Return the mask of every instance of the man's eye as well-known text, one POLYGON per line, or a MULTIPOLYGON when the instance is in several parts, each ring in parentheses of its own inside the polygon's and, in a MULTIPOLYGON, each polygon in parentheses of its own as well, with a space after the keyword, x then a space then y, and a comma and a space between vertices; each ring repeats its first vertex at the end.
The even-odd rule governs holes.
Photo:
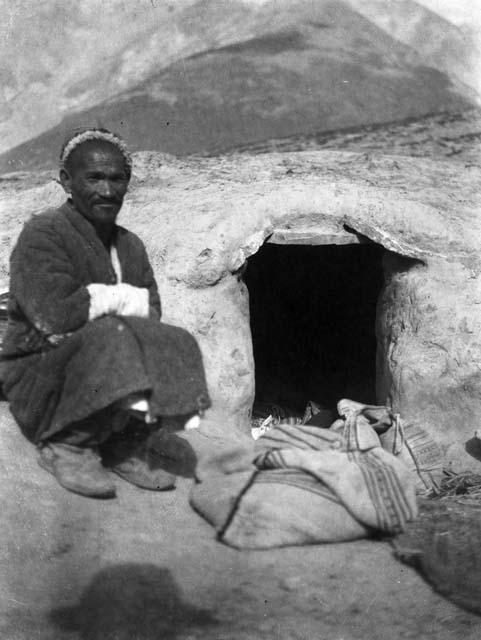
POLYGON ((107 177, 103 175, 93 174, 95 175, 86 176, 86 181, 91 184, 101 181, 107 181, 111 183, 117 184, 119 185, 127 183, 126 177, 122 175, 116 176, 107 177))

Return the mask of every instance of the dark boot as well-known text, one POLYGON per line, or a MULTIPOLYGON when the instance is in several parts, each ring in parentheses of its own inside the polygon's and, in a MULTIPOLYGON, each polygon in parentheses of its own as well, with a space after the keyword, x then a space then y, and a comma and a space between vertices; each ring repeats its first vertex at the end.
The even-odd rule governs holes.
POLYGON ((155 428, 151 426, 132 419, 128 426, 120 433, 112 435, 101 447, 102 458, 105 466, 128 482, 141 488, 159 491, 175 488, 175 476, 161 468, 159 464, 158 455, 150 445, 150 439, 155 428))

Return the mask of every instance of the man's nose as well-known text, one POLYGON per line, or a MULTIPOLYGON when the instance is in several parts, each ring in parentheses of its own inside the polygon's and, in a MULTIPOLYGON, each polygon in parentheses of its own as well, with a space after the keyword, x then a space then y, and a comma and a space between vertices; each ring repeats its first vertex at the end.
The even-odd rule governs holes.
POLYGON ((102 197, 109 198, 113 197, 115 193, 114 186, 111 181, 107 180, 103 180, 98 183, 97 188, 98 186, 98 192, 102 197))

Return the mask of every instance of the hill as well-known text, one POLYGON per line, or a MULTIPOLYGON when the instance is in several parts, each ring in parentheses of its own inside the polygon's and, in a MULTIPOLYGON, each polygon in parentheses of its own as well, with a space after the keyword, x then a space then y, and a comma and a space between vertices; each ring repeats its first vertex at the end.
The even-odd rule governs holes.
POLYGON ((341 0, 308 0, 268 2, 259 7, 238 3, 227 17, 224 3, 211 0, 186 7, 181 14, 185 25, 195 25, 196 36, 205 43, 211 24, 215 24, 219 38, 228 39, 229 32, 239 25, 235 42, 212 46, 193 53, 148 76, 133 87, 64 119, 60 125, 0 156, 0 172, 53 166, 65 132, 77 124, 102 124, 123 134, 134 150, 149 149, 180 155, 211 151, 216 147, 229 147, 279 137, 394 121, 440 111, 461 111, 472 105, 471 97, 463 95, 446 74, 424 64, 423 58, 411 48, 396 40, 341 0))

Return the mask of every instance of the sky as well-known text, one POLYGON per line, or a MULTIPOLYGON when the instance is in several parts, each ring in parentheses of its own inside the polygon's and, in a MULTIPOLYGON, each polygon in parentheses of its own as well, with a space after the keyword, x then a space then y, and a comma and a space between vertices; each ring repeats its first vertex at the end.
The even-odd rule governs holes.
POLYGON ((419 0, 417 1, 456 24, 471 23, 476 25, 481 28, 481 0, 419 0))
MULTIPOLYGON (((481 0, 416 0, 421 4, 457 25, 461 25, 465 23, 478 26, 481 30, 481 0)), ((243 0, 255 4, 263 4, 268 0, 243 0)), ((387 0, 393 2, 397 0, 387 0)))

